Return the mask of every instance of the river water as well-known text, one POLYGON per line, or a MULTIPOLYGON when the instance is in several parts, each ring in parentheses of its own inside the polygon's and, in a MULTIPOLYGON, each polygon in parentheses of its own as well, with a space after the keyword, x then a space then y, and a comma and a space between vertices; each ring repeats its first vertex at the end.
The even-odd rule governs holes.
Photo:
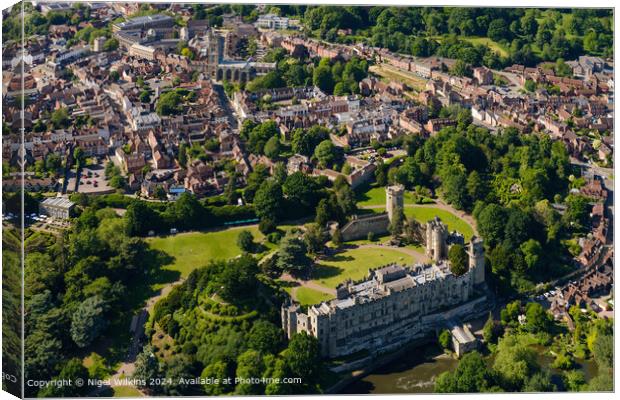
MULTIPOLYGON (((444 354, 440 347, 436 344, 431 343, 424 346, 413 348, 397 359, 377 369, 367 376, 345 387, 340 393, 345 394, 394 394, 417 393, 433 393, 435 379, 442 373, 454 370, 458 364, 458 361, 444 354)), ((597 374, 596 363, 592 360, 578 360, 577 369, 583 372, 587 382, 597 374)), ((542 346, 534 346, 538 353, 537 362, 544 368, 548 368, 553 360, 553 357, 547 354, 542 346)), ((562 384, 560 377, 561 371, 551 369, 554 383, 560 388, 562 384)))
POLYGON ((345 394, 392 394, 415 393, 433 393, 435 379, 443 372, 452 370, 457 367, 458 361, 448 356, 444 355, 442 350, 435 344, 432 343, 421 347, 413 348, 402 356, 384 366, 378 368, 369 375, 345 387, 340 393, 345 394))

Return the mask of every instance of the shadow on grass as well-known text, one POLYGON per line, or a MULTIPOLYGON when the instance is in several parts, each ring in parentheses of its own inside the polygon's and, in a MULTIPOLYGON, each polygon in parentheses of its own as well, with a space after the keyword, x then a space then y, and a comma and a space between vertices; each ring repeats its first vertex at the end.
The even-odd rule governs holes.
POLYGON ((286 281, 282 280, 277 282, 280 287, 287 288, 291 288, 300 286, 298 282, 294 281, 286 281))
POLYGON ((340 275, 345 269, 339 267, 321 264, 316 264, 313 269, 312 275, 312 279, 317 279, 317 280, 330 278, 336 276, 340 275))
POLYGON ((349 255, 336 254, 330 256, 323 259, 323 261, 334 262, 342 262, 353 261, 356 259, 355 258, 349 255))

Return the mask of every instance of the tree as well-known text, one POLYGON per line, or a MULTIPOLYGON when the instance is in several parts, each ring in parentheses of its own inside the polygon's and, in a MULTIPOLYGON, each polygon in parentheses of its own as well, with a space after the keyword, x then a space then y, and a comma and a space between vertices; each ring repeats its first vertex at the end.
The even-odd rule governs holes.
POLYGON ((552 382, 550 373, 547 371, 542 371, 534 373, 531 377, 529 377, 526 381, 525 385, 522 390, 524 392, 551 392, 557 390, 556 386, 552 382))
POLYGON ((457 368, 452 372, 446 372, 440 375, 435 383, 434 391, 438 393, 475 393, 486 392, 494 389, 494 378, 481 355, 475 350, 464 355, 459 362, 457 368))
POLYGON ((479 232, 489 247, 494 247, 504 239, 504 230, 507 220, 507 215, 503 207, 496 204, 488 204, 479 214, 476 220, 479 232))
POLYGON ((316 213, 315 222, 321 227, 325 227, 330 217, 329 206, 326 199, 321 199, 318 204, 316 208, 316 213))
POLYGON ((57 109, 52 112, 50 119, 52 123, 56 129, 64 128, 68 127, 70 121, 69 119, 68 112, 66 108, 62 107, 57 109))
POLYGON ((138 381, 139 388, 155 390, 158 388, 157 385, 152 385, 152 380, 159 377, 160 371, 159 363, 152 346, 147 344, 143 348, 141 353, 137 357, 135 363, 135 368, 132 377, 138 381), (144 385, 140 384, 144 382, 144 385))
POLYGON ((342 159, 342 150, 340 147, 336 147, 330 140, 324 140, 315 148, 314 154, 318 161, 320 166, 324 168, 329 168, 336 164, 341 163, 342 159))
POLYGON ((503 39, 508 40, 510 39, 509 35, 508 26, 504 20, 499 18, 492 21, 489 25, 487 32, 487 36, 491 39, 495 41, 499 41, 503 39))
POLYGON ((182 110, 183 97, 178 90, 171 90, 171 91, 164 93, 160 95, 156 105, 156 111, 158 115, 163 116, 174 115, 179 114, 182 110))
MULTIPOLYGON (((52 397, 78 397, 87 395, 89 385, 85 384, 82 385, 72 384, 71 385, 47 386, 39 392, 39 396, 52 397)), ((82 361, 77 358, 72 358, 64 365, 56 379, 74 382, 80 380, 85 383, 87 383, 89 376, 88 370, 82 365, 82 361)))
POLYGON ((150 93, 146 90, 142 90, 139 96, 139 100, 143 103, 150 103, 150 93))
POLYGON ((579 195, 570 194, 566 199, 566 205, 567 207, 562 219, 566 225, 573 229, 578 230, 582 229, 587 226, 589 215, 590 206, 586 197, 579 195))
POLYGON ((111 70, 109 74, 109 78, 112 82, 116 82, 120 79, 120 75, 118 71, 116 70, 111 70))
POLYGON ((85 300, 81 303, 72 317, 71 328, 71 337, 78 347, 83 348, 89 346, 103 331, 107 327, 108 321, 104 316, 107 306, 105 300, 98 296, 93 296, 85 300))
POLYGON ((483 328, 483 336, 485 343, 493 343, 497 340, 498 334, 498 328, 496 323, 491 313, 489 313, 489 317, 483 328))
POLYGON ((223 361, 217 361, 206 366, 201 373, 201 378, 206 379, 210 379, 213 381, 217 380, 217 383, 204 384, 203 388, 207 396, 219 396, 231 391, 234 385, 224 383, 230 376, 227 363, 223 361))
POLYGON ((506 247, 512 251, 518 249, 521 244, 528 238, 532 236, 532 220, 528 213, 518 208, 509 208, 509 216, 506 222, 504 236, 504 243, 506 247))
MULTIPOLYGON (((241 354, 237 359, 237 367, 235 376, 244 379, 261 378, 265 370, 265 366, 260 353, 255 350, 248 350, 241 354)), ((245 395, 255 395, 262 394, 264 390, 264 385, 241 382, 236 386, 235 391, 236 394, 245 395)))
POLYGON ((532 81, 534 80, 527 79, 524 84, 524 89, 529 92, 533 92, 535 91, 537 87, 536 82, 532 81))
POLYGON ((119 47, 119 43, 117 39, 115 38, 110 38, 105 41, 103 46, 103 50, 107 52, 111 51, 115 51, 119 47))
POLYGON ((468 256, 463 245, 457 244, 453 244, 450 248, 448 252, 448 258, 450 262, 450 269, 452 273, 456 276, 462 275, 468 271, 468 256))
POLYGON ((461 164, 451 164, 443 168, 440 172, 442 183, 442 190, 447 201, 452 204, 458 209, 464 209, 470 206, 469 200, 467 194, 467 177, 465 167, 461 164))
POLYGON ((294 152, 300 154, 308 156, 312 156, 317 145, 323 141, 329 139, 329 130, 321 125, 315 125, 307 130, 299 129, 295 129, 292 134, 291 144, 294 152))
POLYGON ((599 368, 605 371, 610 370, 613 366, 614 353, 613 350, 613 336, 608 334, 602 334, 598 333, 596 337, 593 348, 593 354, 599 368))
POLYGON ((307 247, 305 242, 299 235, 292 231, 289 231, 282 239, 280 243, 280 247, 277 254, 277 267, 284 271, 288 271, 295 273, 302 271, 311 265, 311 261, 307 254, 307 247))
POLYGON ((332 74, 331 69, 328 65, 320 65, 314 69, 313 74, 313 84, 321 89, 321 90, 331 94, 333 91, 334 86, 334 82, 332 74))
POLYGON ((294 376, 302 378, 303 383, 310 384, 316 381, 319 373, 322 369, 322 364, 318 340, 313 336, 309 335, 305 332, 301 332, 293 335, 285 352, 284 359, 287 366, 294 376))
POLYGON ((289 202, 298 206, 302 206, 308 208, 308 209, 316 207, 318 197, 319 187, 314 178, 300 171, 297 171, 287 177, 282 187, 283 192, 289 202))
POLYGON ((192 60, 196 57, 195 56, 193 52, 190 48, 186 47, 181 50, 181 55, 190 59, 191 60, 192 60))
POLYGON ((332 235, 332 239, 331 240, 332 244, 338 248, 342 245, 342 234, 340 228, 336 228, 333 233, 332 235))
POLYGON ((261 220, 266 218, 276 220, 280 213, 283 202, 283 198, 282 187, 272 179, 267 179, 260 186, 254 198, 254 205, 256 214, 261 220))
POLYGON ((536 351, 530 347, 519 337, 512 335, 508 335, 499 340, 496 357, 493 365, 493 369, 498 372, 505 384, 507 390, 512 390, 517 391, 521 389, 528 378, 538 371, 539 367, 536 361, 536 351))
POLYGON ((563 378, 564 385, 568 391, 574 392, 581 391, 585 390, 586 386, 586 382, 585 377, 582 371, 576 370, 572 370, 564 373, 563 378))
POLYGON ((254 249, 254 238, 251 232, 246 230, 242 230, 239 234, 237 238, 237 245, 242 251, 247 252, 252 252, 254 249))
POLYGON ((219 284, 219 289, 218 294, 227 301, 234 302, 240 299, 251 297, 256 293, 258 281, 256 275, 259 271, 256 260, 252 256, 244 255, 223 263, 217 280, 219 284))
POLYGON ((524 256, 525 262, 529 269, 535 268, 538 264, 542 254, 542 247, 540 243, 534 239, 530 239, 525 242, 521 244, 520 249, 524 256))
POLYGON ((461 77, 463 76, 467 76, 471 74, 470 69, 466 62, 462 60, 458 59, 450 69, 450 73, 453 75, 461 77))
POLYGON ((445 350, 449 350, 451 346, 451 335, 449 330, 445 329, 440 332, 440 333, 438 337, 438 341, 441 347, 445 350))
POLYGON ((501 310, 500 315, 501 320, 503 325, 506 326, 516 322, 519 315, 521 311, 521 304, 519 300, 516 300, 507 304, 505 308, 501 310))
POLYGON ((475 170, 468 175, 466 186, 468 195, 472 201, 483 200, 484 194, 485 196, 484 189, 484 183, 478 172, 475 170))
POLYGON ((544 332, 548 331, 552 318, 542 306, 538 303, 534 302, 531 302, 526 305, 526 328, 531 332, 535 333, 540 332, 544 332))
POLYGON ((265 320, 259 320, 253 324, 249 334, 247 342, 249 348, 256 350, 264 354, 277 354, 284 342, 283 330, 277 326, 265 320))
POLYGON ((264 152, 266 156, 273 160, 278 158, 280 154, 281 150, 281 145, 278 137, 276 136, 272 136, 266 143, 264 147, 264 152))
POLYGON ((311 223, 306 225, 306 230, 304 234, 304 240, 309 253, 316 255, 322 251, 324 247, 325 243, 327 239, 322 226, 315 223, 311 223))

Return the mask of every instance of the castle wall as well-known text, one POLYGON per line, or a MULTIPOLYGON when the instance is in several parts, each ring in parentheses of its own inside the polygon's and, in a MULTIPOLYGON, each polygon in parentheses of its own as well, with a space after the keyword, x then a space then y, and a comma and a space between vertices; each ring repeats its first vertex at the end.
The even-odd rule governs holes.
POLYGON ((341 231, 343 241, 348 241, 366 238, 369 232, 371 232, 376 235, 384 234, 388 232, 389 220, 387 214, 382 214, 366 217, 358 217, 345 224, 341 231))

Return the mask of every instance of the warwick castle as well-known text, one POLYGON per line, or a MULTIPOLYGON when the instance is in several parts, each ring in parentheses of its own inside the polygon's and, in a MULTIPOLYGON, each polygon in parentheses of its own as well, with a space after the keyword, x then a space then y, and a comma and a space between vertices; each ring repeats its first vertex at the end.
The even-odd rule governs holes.
POLYGON ((370 270, 367 279, 357 282, 347 281, 337 287, 337 298, 311 307, 305 313, 299 304, 289 302, 284 304, 281 311, 282 326, 289 338, 295 333, 306 332, 318 339, 323 357, 330 358, 339 357, 364 350, 372 354, 394 350, 413 340, 427 335, 446 325, 448 321, 479 314, 486 304, 484 292, 484 256, 483 243, 480 238, 473 237, 466 247, 469 257, 469 271, 459 276, 452 274, 447 256, 449 247, 454 243, 462 242, 462 236, 449 235, 446 226, 437 217, 426 224, 426 253, 433 262, 429 264, 420 263, 410 266, 404 266, 393 264, 370 270))

